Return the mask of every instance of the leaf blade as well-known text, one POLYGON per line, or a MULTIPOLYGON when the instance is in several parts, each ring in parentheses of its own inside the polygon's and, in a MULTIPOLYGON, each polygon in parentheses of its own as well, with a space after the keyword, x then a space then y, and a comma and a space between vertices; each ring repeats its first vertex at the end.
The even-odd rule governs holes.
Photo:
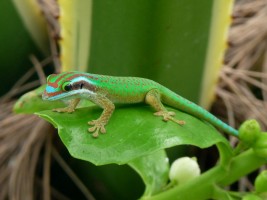
POLYGON ((107 135, 101 135, 96 139, 91 136, 87 131, 89 127, 87 124, 88 121, 98 118, 101 114, 101 110, 93 106, 91 107, 78 109, 72 114, 67 114, 57 113, 50 111, 43 111, 36 114, 54 124, 58 129, 60 138, 68 149, 71 155, 76 158, 89 161, 96 165, 101 165, 113 163, 120 164, 125 164, 132 160, 142 156, 148 155, 159 150, 182 144, 193 145, 197 146, 201 148, 205 148, 220 142, 227 143, 227 140, 208 124, 192 116, 170 108, 172 111, 176 112, 176 118, 182 119, 186 121, 186 125, 181 126, 172 122, 162 122, 161 119, 154 116, 148 106, 134 106, 117 108, 112 117, 109 123, 106 127, 107 131, 107 135))

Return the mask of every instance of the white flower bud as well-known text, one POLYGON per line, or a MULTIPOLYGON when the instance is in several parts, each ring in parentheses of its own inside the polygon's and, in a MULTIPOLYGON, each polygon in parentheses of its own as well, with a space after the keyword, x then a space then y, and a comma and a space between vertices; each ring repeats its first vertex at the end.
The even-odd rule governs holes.
POLYGON ((183 157, 178 159, 173 162, 170 168, 169 177, 172 182, 176 182, 177 184, 181 184, 186 182, 200 175, 200 169, 198 164, 195 158, 183 157))

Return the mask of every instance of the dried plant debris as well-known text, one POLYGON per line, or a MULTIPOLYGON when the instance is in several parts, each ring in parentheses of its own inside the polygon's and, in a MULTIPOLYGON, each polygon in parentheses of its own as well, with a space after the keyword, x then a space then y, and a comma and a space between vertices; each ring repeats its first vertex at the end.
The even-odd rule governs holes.
POLYGON ((0 104, 0 183, 0 199, 26 199, 31 200, 40 198, 45 200, 53 198, 54 199, 69 199, 63 195, 50 185, 50 177, 51 157, 60 165, 63 171, 71 178, 87 199, 94 199, 92 195, 61 157, 53 146, 52 139, 53 129, 50 124, 39 118, 34 115, 17 115, 12 113, 13 101, 8 103, 0 104), (36 172, 37 164, 42 165, 42 175, 40 178, 36 172))
POLYGON ((58 22, 59 14, 59 8, 56 0, 37 0, 38 3, 41 10, 42 10, 43 14, 51 29, 54 37, 52 38, 60 38, 60 27, 58 22))
POLYGON ((58 42, 61 38, 60 33, 60 25, 58 20, 60 15, 60 11, 57 0, 36 0, 38 3, 44 17, 47 23, 47 27, 50 41, 50 46, 51 54, 55 68, 55 72, 59 74, 61 67, 61 63, 59 57, 59 47, 58 42))
MULTIPOLYGON (((48 124, 34 116, 16 115, 10 114, 4 118, 6 119, 0 121, 0 169, 1 173, 0 184, 1 186, 0 199, 5 199, 9 196, 9 199, 19 199, 23 196, 26 199, 34 199, 33 197, 34 191, 35 171, 37 164, 40 151, 46 139, 47 131, 48 124)), ((3 106, 2 104, 0 110, 3 106)))
MULTIPOLYGON (((217 90, 217 95, 227 109, 227 117, 231 125, 238 127, 240 123, 247 119, 255 118, 261 123, 263 129, 267 129, 267 83, 267 28, 266 24, 267 18, 267 0, 238 0, 234 8, 233 23, 229 35, 229 48, 225 56, 225 65, 220 74, 220 81, 217 90)), ((218 102, 217 104, 221 106, 218 102)))

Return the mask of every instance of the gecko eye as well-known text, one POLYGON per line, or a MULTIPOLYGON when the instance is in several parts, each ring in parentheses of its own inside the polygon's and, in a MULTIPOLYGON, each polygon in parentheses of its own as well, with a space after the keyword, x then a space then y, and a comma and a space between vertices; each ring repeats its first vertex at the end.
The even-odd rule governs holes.
POLYGON ((67 82, 63 83, 62 87, 63 91, 68 91, 72 90, 72 84, 70 82, 67 82))

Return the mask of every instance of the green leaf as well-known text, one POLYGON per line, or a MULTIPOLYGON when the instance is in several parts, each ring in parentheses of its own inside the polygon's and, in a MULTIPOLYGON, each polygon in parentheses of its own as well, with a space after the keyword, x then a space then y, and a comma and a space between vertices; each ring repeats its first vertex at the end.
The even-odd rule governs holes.
POLYGON ((103 135, 96 139, 91 136, 87 131, 90 126, 86 123, 91 120, 96 119, 100 116, 102 110, 97 107, 90 107, 78 109, 73 114, 62 113, 58 113, 50 111, 43 111, 36 114, 52 123, 58 129, 60 137, 70 153, 74 157, 94 163, 96 165, 102 165, 112 163, 123 164, 142 156, 148 155, 159 150, 178 145, 185 144, 189 144, 197 146, 201 148, 205 148, 220 142, 227 143, 227 140, 221 135, 210 125, 188 114, 172 109, 176 114, 176 119, 181 119, 186 121, 185 125, 181 126, 172 122, 163 122, 160 118, 153 116, 151 107, 138 105, 140 106, 123 107, 117 108, 106 127, 107 134, 103 135))
POLYGON ((168 158, 164 150, 160 150, 160 151, 154 153, 147 156, 144 156, 136 159, 130 162, 129 165, 133 168, 139 173, 143 180, 146 186, 146 188, 145 192, 143 196, 149 196, 158 192, 163 189, 163 188, 166 184, 168 180, 169 164, 168 158))

